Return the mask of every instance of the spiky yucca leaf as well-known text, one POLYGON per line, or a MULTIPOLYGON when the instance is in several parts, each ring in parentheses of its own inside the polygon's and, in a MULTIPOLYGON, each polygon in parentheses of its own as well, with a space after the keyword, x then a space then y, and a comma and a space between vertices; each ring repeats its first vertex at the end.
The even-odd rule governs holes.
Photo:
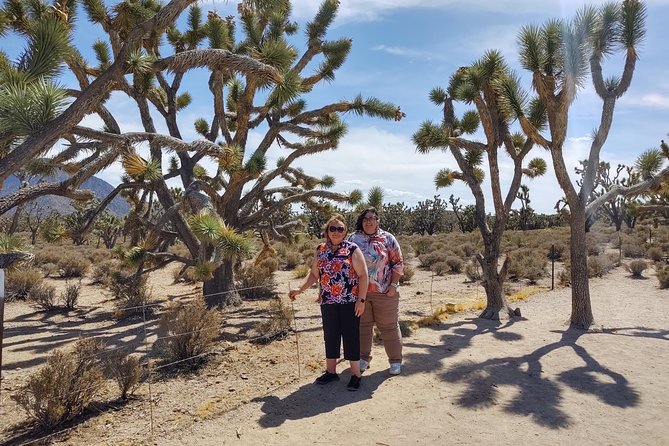
POLYGON ((104 4, 101 0, 82 0, 82 3, 87 13, 90 20, 94 23, 102 23, 106 20, 107 16, 107 11, 104 4))
POLYGON ((306 102, 303 98, 292 102, 285 107, 285 114, 290 117, 294 117, 298 115, 303 112, 306 107, 306 102))
POLYGON ((228 172, 233 172, 242 168, 243 151, 240 147, 232 145, 226 145, 222 147, 224 148, 223 153, 218 157, 219 161, 219 166, 228 172))
POLYGON ((304 92, 302 83, 302 79, 298 73, 294 71, 289 71, 284 74, 282 82, 276 84, 269 96, 267 102, 271 106, 281 106, 296 99, 304 92))
POLYGON ((429 121, 425 121, 421 125, 418 131, 413 134, 412 139, 419 153, 429 153, 432 149, 448 147, 449 138, 442 127, 435 124, 429 121))
POLYGON ((176 106, 177 110, 182 110, 186 108, 187 106, 191 104, 192 100, 192 96, 187 92, 185 92, 177 97, 176 102, 176 106))
POLYGON ((533 158, 528 164, 528 168, 523 170, 523 173, 527 175, 528 177, 533 178, 544 175, 547 169, 547 164, 545 160, 541 158, 533 158))
POLYGON ((313 20, 307 24, 307 34, 309 41, 320 41, 324 36, 328 28, 335 18, 339 4, 339 0, 326 0, 321 3, 319 10, 313 20))
POLYGON ((66 103, 66 95, 63 89, 45 79, 40 79, 34 82, 26 83, 7 84, 0 87, 0 134, 4 134, 20 136, 26 136, 38 131, 60 114, 66 103))
POLYGON ((655 149, 649 149, 639 155, 635 162, 635 168, 640 172, 643 179, 649 179, 660 171, 665 160, 665 158, 661 150, 655 149))
POLYGON ((23 243, 22 239, 18 236, 13 234, 0 233, 0 253, 7 253, 15 251, 19 251, 23 249, 23 243))
POLYGON ((139 246, 134 246, 125 251, 123 255, 123 259, 129 264, 135 266, 142 262, 146 257, 146 250, 139 246))
POLYGON ((206 34, 209 39, 209 44, 210 48, 219 49, 226 49, 230 43, 227 25, 225 21, 217 17, 211 17, 210 15, 206 28, 206 34))
POLYGON ((162 171, 160 163, 158 160, 150 160, 147 164, 142 178, 147 181, 154 181, 160 179, 162 176, 162 171))
POLYGON ((213 278, 215 272, 217 267, 215 263, 206 261, 208 262, 198 262, 190 269, 191 277, 198 281, 204 282, 213 278))
POLYGON ((399 121, 406 115, 397 106, 391 103, 383 102, 376 98, 369 98, 365 100, 360 94, 351 103, 351 111, 360 116, 366 115, 372 117, 379 117, 385 119, 391 119, 399 121))
POLYGON ((542 101, 538 98, 534 98, 530 101, 529 108, 528 119, 536 129, 540 130, 544 129, 547 124, 548 120, 548 114, 547 109, 542 101))
POLYGON ((480 124, 480 119, 479 115, 476 111, 472 110, 467 110, 469 111, 465 112, 460 122, 460 127, 463 132, 467 134, 472 134, 477 131, 480 124))
POLYGON ((361 191, 357 189, 355 189, 348 194, 348 198, 347 202, 349 205, 354 206, 361 202, 362 200, 363 195, 361 191))
POLYGON ((431 102, 436 105, 439 106, 443 104, 447 98, 447 93, 440 87, 434 87, 430 92, 429 97, 431 102))
POLYGON ((126 173, 133 178, 137 179, 143 176, 147 168, 147 162, 143 158, 138 155, 134 153, 128 153, 122 155, 122 165, 126 173))
POLYGON ((255 252, 255 246, 253 241, 243 235, 238 233, 233 228, 225 227, 220 237, 217 241, 217 247, 224 258, 231 259, 241 259, 250 257, 255 252))
POLYGON ((336 179, 332 176, 326 175, 320 180, 320 184, 322 188, 327 189, 331 188, 335 185, 336 179))
POLYGON ((623 28, 620 40, 624 47, 629 50, 634 49, 643 41, 646 33, 646 28, 645 24, 647 13, 647 8, 646 3, 638 0, 628 0, 622 2, 622 12, 621 23, 623 28))
POLYGON ((222 237, 225 232, 225 226, 222 220, 216 215, 205 212, 198 213, 200 214, 193 215, 188 218, 188 222, 194 235, 200 240, 206 242, 214 244, 222 237))
POLYGON ((206 169, 206 168, 199 164, 197 164, 193 169, 193 176, 198 179, 204 179, 208 178, 208 173, 206 169))
POLYGON ((146 73, 150 73, 152 69, 152 65, 155 60, 154 56, 145 54, 140 50, 136 50, 131 53, 129 57, 128 64, 132 72, 138 74, 146 73))
POLYGON ((378 186, 373 186, 368 192, 367 197, 367 201, 368 205, 377 209, 382 209, 384 196, 384 193, 382 188, 378 186))
POLYGON ((520 48, 520 62, 522 67, 532 72, 539 71, 543 68, 546 57, 541 44, 541 29, 535 25, 529 25, 522 28, 518 40, 520 48))
POLYGON ((93 49, 101 69, 105 69, 109 67, 111 63, 110 49, 108 43, 101 40, 97 40, 93 45, 93 49))
POLYGON ((203 136, 207 135, 209 131, 209 125, 207 121, 203 118, 199 118, 194 122, 194 127, 197 133, 203 136))
POLYGON ((478 167, 474 167, 473 171, 474 177, 477 183, 479 184, 483 183, 483 182, 485 178, 485 172, 482 168, 478 167))
POLYGON ((266 167, 267 160, 265 155, 258 152, 254 152, 245 165, 244 169, 252 178, 256 178, 262 174, 266 167))
POLYGON ((463 179, 460 173, 447 168, 439 170, 435 176, 434 183, 437 189, 442 188, 446 188, 452 186, 452 185, 456 179, 463 179))
POLYGON ((465 152, 464 158, 468 165, 473 166, 477 166, 482 164, 483 160, 483 152, 481 151, 473 150, 469 150, 465 152))

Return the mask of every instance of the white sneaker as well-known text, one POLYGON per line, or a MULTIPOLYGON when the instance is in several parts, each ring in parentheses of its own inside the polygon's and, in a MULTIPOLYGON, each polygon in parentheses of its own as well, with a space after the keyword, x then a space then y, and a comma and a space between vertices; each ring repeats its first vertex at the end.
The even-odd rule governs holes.
POLYGON ((391 375, 399 375, 401 372, 401 363, 392 363, 390 364, 389 373, 391 375))
POLYGON ((360 369, 360 372, 364 372, 369 366, 369 362, 363 359, 360 359, 359 365, 360 369))

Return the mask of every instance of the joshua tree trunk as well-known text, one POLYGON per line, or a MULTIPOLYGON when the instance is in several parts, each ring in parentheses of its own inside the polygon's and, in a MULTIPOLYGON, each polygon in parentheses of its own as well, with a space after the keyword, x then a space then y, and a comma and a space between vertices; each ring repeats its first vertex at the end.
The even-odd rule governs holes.
POLYGON ((589 291, 589 283, 587 261, 587 257, 585 225, 585 213, 580 209, 575 207, 571 214, 570 229, 570 245, 572 302, 572 310, 570 319, 572 327, 583 328, 588 328, 594 321, 591 305, 589 291))
POLYGON ((494 247, 486 247, 484 256, 478 255, 477 258, 482 268, 483 282, 483 286, 486 292, 486 307, 479 316, 481 318, 495 320, 504 320, 517 315, 508 304, 503 294, 503 285, 506 274, 508 260, 506 258, 500 271, 498 268, 499 249, 494 247), (497 253, 488 252, 496 249, 497 253))
POLYGON ((203 283, 203 292, 206 304, 210 308, 215 306, 224 307, 228 305, 240 305, 242 301, 239 294, 234 287, 233 272, 233 261, 226 260, 222 264, 214 273, 213 278, 203 283))

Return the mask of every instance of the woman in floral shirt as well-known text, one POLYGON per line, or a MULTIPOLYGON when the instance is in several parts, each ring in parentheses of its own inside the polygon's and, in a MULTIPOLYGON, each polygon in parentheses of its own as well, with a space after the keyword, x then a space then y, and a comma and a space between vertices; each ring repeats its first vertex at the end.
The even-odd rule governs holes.
POLYGON ((369 279, 369 286, 364 314, 361 319, 360 335, 361 339, 361 356, 360 367, 363 372, 368 366, 372 358, 371 354, 373 334, 373 327, 375 323, 381 334, 390 365, 389 371, 390 375, 397 375, 401 373, 402 352, 402 341, 399 323, 399 281, 403 273, 403 258, 399 244, 392 234, 379 228, 379 215, 375 208, 369 208, 362 211, 357 218, 355 233, 347 239, 357 244, 364 255, 368 269, 369 279))
POLYGON ((326 372, 315 380, 319 385, 339 380, 336 370, 337 360, 340 356, 341 343, 343 339, 344 358, 350 361, 351 377, 347 390, 359 390, 361 380, 360 361, 360 317, 365 309, 365 302, 368 284, 368 273, 364 258, 358 246, 344 239, 346 235, 346 225, 343 216, 337 215, 328 220, 324 228, 325 241, 318 246, 315 259, 308 276, 300 287, 289 292, 291 300, 315 283, 319 282, 319 300, 321 307, 326 355, 326 372))

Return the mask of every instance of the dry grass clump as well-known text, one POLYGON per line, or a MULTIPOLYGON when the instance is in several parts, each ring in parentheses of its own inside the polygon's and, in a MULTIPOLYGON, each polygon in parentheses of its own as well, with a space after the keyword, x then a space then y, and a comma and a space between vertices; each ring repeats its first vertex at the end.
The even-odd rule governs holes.
POLYGON ((592 278, 595 277, 601 277, 611 271, 616 265, 610 256, 605 254, 601 254, 597 256, 589 256, 587 261, 588 267, 588 277, 592 278))
POLYGON ((284 270, 292 270, 296 268, 303 263, 303 256, 299 252, 295 251, 288 251, 283 258, 285 263, 284 270))
POLYGON ((308 273, 309 275, 310 269, 306 264, 303 264, 298 266, 294 269, 292 274, 293 278, 298 279, 304 278, 305 277, 306 277, 308 273))
POLYGON ((471 282, 479 282, 482 278, 482 273, 478 260, 474 259, 466 264, 464 272, 467 278, 471 282))
POLYGON ((626 270, 631 273, 632 277, 637 278, 641 278, 643 277, 642 273, 649 267, 646 261, 640 259, 636 259, 627 264, 623 264, 626 270))
POLYGON ((112 272, 118 270, 122 267, 122 263, 118 260, 114 259, 107 259, 107 260, 97 263, 93 269, 91 280, 93 284, 101 284, 107 286, 109 286, 111 278, 112 272))
POLYGON ((669 288, 669 265, 656 264, 656 276, 658 280, 660 289, 665 289, 669 288))
POLYGON ((151 311, 151 307, 145 307, 152 299, 146 283, 146 276, 137 276, 127 271, 121 270, 116 270, 111 273, 109 283, 109 287, 116 300, 116 308, 115 317, 122 318, 140 314, 147 311, 151 311))
POLYGON ((29 294, 32 289, 41 285, 43 281, 43 275, 41 271, 35 268, 27 267, 23 267, 19 268, 12 268, 8 270, 5 279, 5 287, 6 297, 9 299, 25 299, 29 294))
POLYGON ((272 271, 268 268, 262 265, 255 265, 250 263, 241 267, 236 274, 236 283, 239 294, 242 298, 251 299, 259 299, 270 298, 275 296, 276 283, 273 277, 272 271))
POLYGON ((190 366, 203 362, 201 357, 212 350, 223 323, 221 314, 214 309, 207 310, 202 299, 195 299, 187 304, 171 303, 161 316, 159 322, 159 330, 162 335, 155 345, 163 358, 169 363, 180 361, 190 366))
POLYGON ((44 310, 49 311, 53 310, 56 306, 56 290, 53 286, 45 284, 40 284, 40 285, 33 287, 30 291, 28 296, 29 300, 44 310))
POLYGON ((278 296, 271 300, 269 304, 268 313, 267 317, 254 325, 254 330, 257 334, 257 338, 253 340, 254 343, 263 344, 267 344, 274 340, 278 340, 283 339, 288 336, 292 328, 293 317, 290 307, 284 305, 283 300, 278 296))
POLYGON ((139 357, 128 355, 124 350, 117 350, 107 356, 105 363, 105 371, 106 375, 114 380, 117 385, 120 392, 120 398, 125 401, 139 386, 144 373, 139 357))
POLYGON ((664 253, 662 249, 658 247, 649 247, 646 253, 646 256, 654 262, 657 262, 662 260, 664 256, 664 253))
POLYGON ((100 359, 98 355, 102 349, 102 343, 97 339, 91 338, 79 340, 76 344, 73 351, 67 352, 59 349, 49 356, 45 365, 29 377, 26 385, 12 397, 28 414, 44 428, 51 429, 73 418, 82 412, 93 400, 104 384, 100 359))
POLYGON ((66 284, 66 288, 64 292, 60 296, 66 309, 70 310, 75 308, 77 306, 80 294, 81 288, 81 284, 80 282, 77 284, 66 284))
POLYGON ((641 258, 645 256, 646 250, 645 243, 641 243, 637 240, 633 239, 629 239, 629 240, 622 243, 622 250, 623 256, 631 258, 641 258))
POLYGON ((61 258, 57 264, 59 268, 59 274, 61 278, 76 278, 83 277, 89 269, 90 265, 89 261, 84 258, 80 258, 73 255, 68 255, 61 258))
POLYGON ((547 259, 543 252, 532 249, 519 249, 509 253, 509 262, 508 275, 510 279, 526 279, 532 284, 537 282, 545 273, 545 268, 547 263, 547 259))

